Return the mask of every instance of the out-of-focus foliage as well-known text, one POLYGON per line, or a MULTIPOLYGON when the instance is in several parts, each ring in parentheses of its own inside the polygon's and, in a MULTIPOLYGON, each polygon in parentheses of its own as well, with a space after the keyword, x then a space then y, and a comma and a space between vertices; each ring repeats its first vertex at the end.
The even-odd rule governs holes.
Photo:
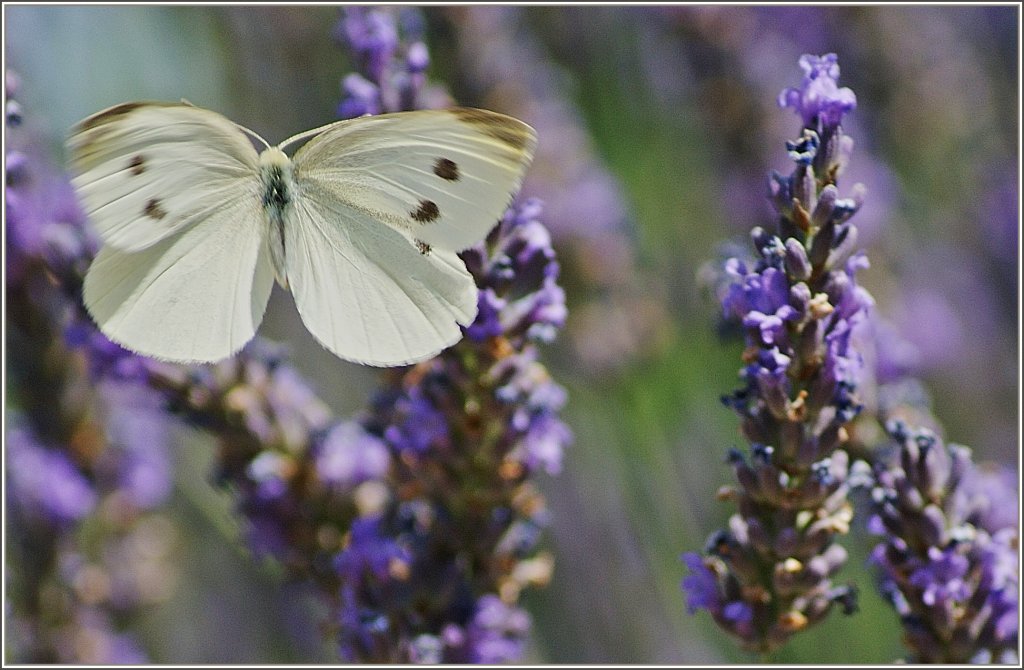
MULTIPOLYGON (((1018 462, 1019 195, 1018 7, 686 7, 434 7, 423 9, 433 79, 444 82, 458 102, 515 114, 538 128, 541 147, 525 189, 544 198, 569 309, 565 336, 541 355, 569 396, 563 416, 576 435, 558 476, 538 479, 551 511, 547 542, 556 562, 550 585, 524 597, 535 623, 528 659, 541 662, 733 662, 751 660, 705 618, 688 616, 679 588, 681 552, 699 548, 710 531, 725 524, 729 508, 715 500, 715 489, 730 478, 725 452, 741 440, 735 417, 717 399, 736 386, 741 342, 716 331, 720 309, 699 281, 702 264, 719 256, 722 244, 774 219, 766 197, 769 171, 787 168, 783 142, 796 136, 793 115, 776 107, 777 93, 797 80, 800 54, 836 52, 859 105, 844 124, 858 144, 844 183, 864 182, 868 193, 857 221, 872 267, 857 276, 876 298, 876 308, 913 347, 905 368, 925 382, 946 440, 972 445, 976 461, 1018 462)), ((4 8, 8 66, 21 75, 20 104, 32 112, 25 130, 56 166, 64 162, 61 142, 70 124, 104 107, 131 99, 183 99, 219 111, 273 141, 334 120, 343 76, 354 69, 330 36, 339 16, 332 8, 16 7, 4 8)), ((320 644, 310 603, 291 592, 273 563, 255 563, 242 547, 226 498, 208 485, 211 443, 188 433, 173 458, 178 469, 167 515, 174 527, 174 593, 130 623, 152 660, 170 663, 323 661, 335 658, 320 644)), ((872 574, 864 565, 873 540, 855 531, 841 579, 860 583, 860 613, 833 618, 795 639, 772 660, 788 663, 886 663, 904 656, 896 615, 873 589, 872 574)), ((290 345, 293 361, 338 413, 362 408, 379 382, 376 371, 344 363, 324 351, 306 334, 288 297, 275 293, 261 333, 290 345)), ((8 361, 25 353, 8 347, 8 361)))

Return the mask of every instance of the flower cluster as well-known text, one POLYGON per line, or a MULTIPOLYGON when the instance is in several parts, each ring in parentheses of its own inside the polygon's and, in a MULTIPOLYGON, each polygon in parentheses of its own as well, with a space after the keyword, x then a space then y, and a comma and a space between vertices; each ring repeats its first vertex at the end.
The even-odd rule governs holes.
POLYGON ((436 358, 398 374, 381 390, 363 421, 363 443, 386 447, 392 463, 386 479, 387 500, 361 514, 336 565, 344 572, 340 618, 343 649, 347 658, 384 661, 502 662, 519 659, 529 626, 527 614, 515 605, 522 587, 548 580, 551 558, 535 551, 540 531, 548 523, 544 502, 529 480, 538 470, 556 474, 570 433, 557 416, 566 396, 537 360, 535 342, 548 341, 565 320, 564 296, 556 283, 557 267, 546 231, 536 219, 540 209, 535 201, 511 209, 485 243, 462 253, 480 288, 480 313, 462 341, 436 358))
POLYGON ((945 443, 929 429, 911 429, 901 421, 891 421, 889 431, 896 448, 874 463, 873 508, 869 527, 884 538, 871 555, 881 574, 880 591, 888 598, 903 622, 904 642, 911 652, 909 663, 1017 663, 1018 638, 1019 538, 1015 484, 997 473, 985 473, 973 464, 969 448, 945 443))
POLYGON ((338 116, 344 119, 366 115, 434 108, 446 106, 450 99, 441 88, 428 85, 426 74, 429 63, 429 53, 423 38, 424 26, 422 15, 415 8, 400 8, 352 6, 344 8, 342 18, 335 31, 336 40, 347 46, 357 72, 349 73, 342 81, 343 98, 337 110, 338 116))
POLYGON ((750 444, 749 455, 733 448, 729 456, 738 484, 722 490, 721 496, 738 504, 727 528, 710 537, 704 555, 689 553, 683 557, 692 574, 683 580, 691 611, 706 608, 718 623, 750 649, 766 653, 784 644, 792 635, 822 620, 837 602, 849 614, 855 607, 853 587, 833 585, 832 578, 846 560, 846 552, 834 539, 848 532, 853 510, 848 498, 849 456, 843 447, 848 439, 846 428, 862 408, 857 392, 863 363, 851 337, 873 303, 869 294, 856 283, 856 272, 867 265, 864 255, 855 252, 856 228, 848 221, 860 206, 858 198, 841 198, 836 183, 852 144, 840 126, 842 115, 854 108, 853 92, 837 86, 838 68, 834 54, 820 58, 806 56, 800 61, 806 73, 802 86, 784 91, 779 102, 796 110, 805 124, 800 139, 786 144, 796 169, 788 176, 773 175, 771 194, 779 219, 774 232, 758 227, 751 232, 757 260, 728 259, 721 294, 725 318, 741 327, 745 337, 743 386, 722 401, 741 417, 741 431, 750 444))
MULTIPOLYGON (((352 529, 334 563, 339 573, 338 627, 343 657, 355 660, 431 662, 499 662, 519 659, 530 619, 516 604, 522 587, 548 580, 552 559, 535 551, 540 531, 548 522, 543 500, 529 481, 537 470, 557 473, 570 433, 558 417, 566 395, 537 360, 536 343, 550 342, 565 323, 566 310, 550 236, 540 220, 540 201, 528 200, 510 208, 486 241, 460 254, 480 288, 477 319, 465 329, 464 340, 432 360, 393 375, 371 405, 357 438, 339 441, 337 448, 370 450, 389 459, 371 482, 361 482, 352 529)), ((340 26, 363 74, 346 77, 342 116, 361 106, 367 111, 394 111, 427 107, 447 96, 425 84, 427 53, 421 39, 421 17, 413 10, 346 8, 340 26)), ((361 455, 356 461, 379 462, 361 455)))
POLYGON ((178 529, 158 510, 170 495, 172 470, 167 419, 155 397, 137 384, 122 380, 92 386, 80 356, 64 335, 83 316, 71 289, 96 247, 66 177, 48 166, 30 143, 16 96, 18 79, 7 72, 6 238, 8 366, 9 386, 5 442, 7 511, 9 653, 16 662, 105 663, 141 663, 148 660, 140 645, 121 623, 151 605, 165 600, 173 591, 177 572, 173 561, 178 529))

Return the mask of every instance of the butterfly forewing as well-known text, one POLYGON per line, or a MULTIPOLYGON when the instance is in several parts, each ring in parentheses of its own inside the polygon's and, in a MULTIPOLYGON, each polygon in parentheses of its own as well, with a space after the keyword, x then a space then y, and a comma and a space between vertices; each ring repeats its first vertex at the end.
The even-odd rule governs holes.
POLYGON ((247 195, 224 203, 200 224, 170 236, 140 251, 129 252, 107 245, 100 252, 87 273, 83 289, 86 308, 109 338, 138 353, 176 362, 215 361, 231 356, 253 337, 266 309, 275 274, 259 227, 263 225, 258 201, 247 195))
POLYGON ((204 220, 243 190, 258 198, 257 155, 250 141, 233 123, 217 113, 185 104, 140 102, 119 105, 93 115, 77 125, 68 141, 76 189, 93 225, 105 243, 125 251, 138 251, 158 242, 193 224, 204 220))
POLYGON ((437 249, 423 254, 404 236, 342 200, 335 189, 326 189, 317 182, 307 183, 285 223, 288 281, 304 324, 322 345, 344 359, 371 365, 390 366, 417 362, 433 355, 462 337, 458 324, 470 324, 477 312, 477 291, 471 276, 454 252, 437 249))
POLYGON ((482 240, 500 217, 521 182, 536 145, 535 132, 527 125, 510 117, 484 110, 458 108, 364 117, 331 125, 299 150, 294 157, 296 182, 301 192, 307 182, 368 218, 387 224, 410 239, 436 249, 458 251, 482 240))

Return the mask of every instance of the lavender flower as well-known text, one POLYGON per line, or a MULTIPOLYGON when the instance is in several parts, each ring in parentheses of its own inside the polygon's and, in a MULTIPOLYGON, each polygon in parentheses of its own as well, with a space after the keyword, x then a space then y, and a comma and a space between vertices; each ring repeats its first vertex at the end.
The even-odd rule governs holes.
POLYGON ((780 104, 795 107, 805 124, 800 139, 787 145, 796 167, 789 177, 773 176, 771 195, 780 219, 775 232, 756 227, 751 234, 756 254, 753 260, 729 259, 722 269, 728 280, 721 296, 725 319, 741 324, 746 342, 741 388, 722 400, 740 416, 743 434, 750 443, 749 456, 733 449, 729 458, 739 483, 723 494, 739 506, 727 529, 712 534, 703 556, 689 552, 683 557, 692 574, 683 581, 691 610, 705 609, 749 650, 769 652, 784 644, 793 634, 820 622, 837 603, 849 614, 855 607, 853 587, 834 586, 831 579, 846 561, 846 551, 834 539, 848 531, 853 509, 847 499, 849 464, 846 427, 862 409, 858 394, 863 362, 850 337, 872 306, 872 299, 856 282, 856 272, 867 265, 864 256, 854 253, 857 229, 848 221, 860 205, 857 199, 840 198, 836 182, 852 142, 842 133, 841 119, 855 104, 852 93, 835 85, 838 71, 834 54, 819 59, 805 55, 801 61, 807 75, 802 86, 780 95, 780 104))
POLYGON ((801 115, 805 129, 821 130, 833 128, 839 125, 844 115, 856 108, 856 97, 849 88, 838 88, 837 83, 839 76, 838 58, 835 53, 818 57, 806 53, 800 59, 799 63, 805 74, 802 84, 799 88, 788 88, 780 93, 778 102, 781 107, 791 107, 801 115))
POLYGON ((9 403, 6 447, 8 568, 7 617, 12 632, 11 659, 20 662, 100 663, 145 663, 146 655, 122 623, 172 594, 177 572, 173 560, 176 529, 158 510, 170 492, 171 465, 165 431, 167 418, 144 388, 126 381, 91 387, 79 356, 64 335, 83 316, 73 288, 95 247, 66 176, 45 165, 29 141, 31 118, 25 119, 15 100, 18 79, 7 73, 8 179, 6 186, 8 343, 9 403))
POLYGON ((346 657, 367 660, 412 660, 425 655, 451 662, 492 662, 517 659, 529 627, 527 616, 514 605, 523 586, 547 581, 550 560, 536 553, 537 531, 548 523, 542 500, 527 480, 536 468, 557 472, 562 449, 572 436, 557 417, 565 397, 536 359, 535 342, 546 341, 565 319, 564 296, 555 282, 558 269, 549 243, 536 229, 539 204, 531 201, 510 210, 485 243, 462 253, 481 290, 481 298, 498 307, 481 311, 464 340, 453 348, 397 377, 378 396, 363 426, 387 445, 394 459, 387 484, 392 498, 373 522, 374 533, 358 537, 353 534, 344 555, 389 557, 377 561, 378 570, 362 570, 363 586, 354 589, 349 579, 343 580, 341 644, 346 657))
POLYGON ((347 75, 342 81, 343 99, 336 112, 340 118, 354 118, 362 115, 444 107, 450 103, 450 97, 439 87, 428 85, 425 72, 429 65, 429 53, 423 39, 423 20, 415 8, 369 7, 352 6, 343 9, 343 16, 335 32, 336 39, 348 47, 358 71, 347 75))
POLYGON ((1017 663, 1018 638, 1019 541, 1016 518, 994 518, 988 514, 994 506, 1015 508, 1016 491, 995 485, 987 489, 978 489, 979 474, 966 447, 947 445, 928 429, 912 429, 896 420, 888 428, 896 449, 874 463, 873 515, 868 525, 884 538, 871 555, 880 572, 880 590, 887 596, 903 622, 905 643, 910 651, 909 663, 969 663, 986 662, 1017 663))
MULTIPOLYGON (((378 395, 362 424, 367 433, 359 442, 385 444, 391 456, 391 469, 364 500, 347 545, 335 564, 344 569, 338 618, 342 656, 355 660, 435 662, 492 662, 518 659, 530 619, 515 604, 521 587, 546 581, 551 561, 535 552, 537 530, 547 523, 542 500, 526 480, 535 469, 558 472, 562 449, 572 436, 557 416, 566 396, 537 361, 535 342, 550 342, 565 322, 565 303, 549 234, 538 220, 542 207, 536 199, 511 207, 486 242, 461 254, 480 289, 477 319, 465 329, 465 339, 448 351, 395 377, 378 395)), ((418 12, 407 10, 347 8, 339 26, 361 69, 345 79, 340 116, 440 106, 449 99, 440 89, 428 86, 424 73, 429 62, 418 12)))

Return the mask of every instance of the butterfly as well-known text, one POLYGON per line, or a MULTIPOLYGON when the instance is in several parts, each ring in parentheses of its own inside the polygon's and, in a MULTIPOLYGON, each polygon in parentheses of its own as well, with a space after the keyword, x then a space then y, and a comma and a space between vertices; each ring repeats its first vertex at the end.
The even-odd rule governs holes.
POLYGON ((469 325, 477 314, 477 288, 457 252, 483 240, 518 189, 538 143, 533 129, 519 120, 490 111, 467 108, 392 113, 340 121, 290 137, 276 147, 219 114, 184 102, 127 102, 96 113, 77 124, 67 140, 75 189, 103 245, 85 275, 83 293, 86 309, 107 338, 138 354, 174 362, 214 362, 231 356, 253 338, 264 314, 274 281, 291 292, 303 323, 321 345, 343 359, 375 366, 407 365, 433 356, 462 338, 459 326, 469 325), (291 158, 284 149, 305 140, 291 158))

